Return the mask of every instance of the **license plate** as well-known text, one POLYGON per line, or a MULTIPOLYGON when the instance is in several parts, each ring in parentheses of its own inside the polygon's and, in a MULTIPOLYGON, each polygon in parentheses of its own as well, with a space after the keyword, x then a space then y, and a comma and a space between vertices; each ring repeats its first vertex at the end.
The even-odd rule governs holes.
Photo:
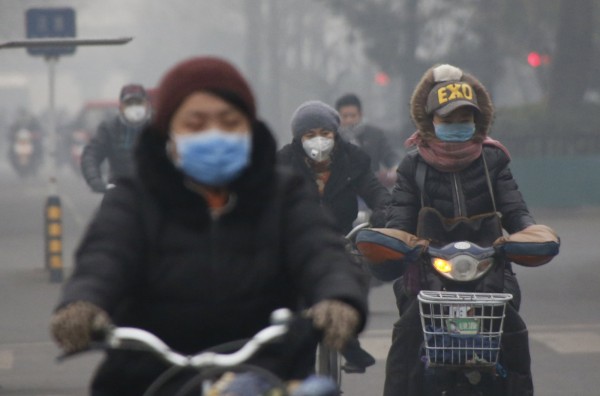
POLYGON ((446 320, 446 327, 449 334, 460 335, 475 335, 479 334, 480 327, 480 323, 479 318, 451 318, 446 320))

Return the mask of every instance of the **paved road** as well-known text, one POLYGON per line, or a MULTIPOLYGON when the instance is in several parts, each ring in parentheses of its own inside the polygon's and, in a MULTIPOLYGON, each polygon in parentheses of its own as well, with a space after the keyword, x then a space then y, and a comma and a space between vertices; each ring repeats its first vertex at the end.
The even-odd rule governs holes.
MULTIPOLYGON (((60 285, 48 283, 48 273, 43 270, 42 212, 46 190, 44 178, 22 181, 17 179, 4 164, 0 164, 0 314, 0 395, 61 396, 85 394, 86 384, 101 355, 89 355, 58 365, 53 361, 58 352, 50 341, 47 330, 48 319, 59 292, 60 285)), ((598 270, 600 223, 600 207, 556 210, 534 209, 538 222, 549 224, 559 232, 563 244, 560 256, 550 264, 536 269, 518 268, 518 274, 523 291, 522 313, 530 328, 536 394, 544 396, 594 396, 600 394, 600 376, 596 373, 600 363, 600 318, 598 304, 600 294, 598 270)), ((379 360, 366 374, 345 375, 343 382, 344 395, 349 396, 380 395, 384 376, 384 366, 393 322, 396 318, 395 304, 390 284, 372 290, 371 299, 371 316, 367 330, 361 337, 363 343, 379 360)), ((87 191, 81 179, 75 178, 68 168, 59 175, 64 210, 66 265, 70 269, 72 252, 86 223, 99 201, 99 197, 87 191)))

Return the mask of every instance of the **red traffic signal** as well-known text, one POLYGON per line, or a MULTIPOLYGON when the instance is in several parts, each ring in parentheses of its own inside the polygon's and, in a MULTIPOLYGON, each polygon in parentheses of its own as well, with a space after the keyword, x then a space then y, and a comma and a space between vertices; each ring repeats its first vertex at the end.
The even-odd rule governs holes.
POLYGON ((379 85, 380 86, 386 86, 390 83, 390 79, 389 75, 384 72, 377 72, 375 76, 375 83, 379 85))
POLYGON ((537 52, 533 51, 528 54, 527 61, 530 66, 534 68, 540 67, 540 66, 549 64, 551 60, 550 56, 546 54, 541 54, 537 52))

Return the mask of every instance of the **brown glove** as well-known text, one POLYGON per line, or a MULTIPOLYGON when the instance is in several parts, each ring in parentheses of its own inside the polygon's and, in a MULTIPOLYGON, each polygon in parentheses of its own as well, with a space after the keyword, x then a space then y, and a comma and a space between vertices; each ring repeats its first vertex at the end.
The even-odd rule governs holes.
POLYGON ((360 315, 358 311, 348 304, 337 300, 324 300, 311 307, 308 311, 308 316, 312 318, 315 327, 324 331, 323 342, 329 347, 336 350, 341 350, 349 340, 355 336, 357 331, 360 320, 360 315))
POLYGON ((71 303, 60 309, 52 316, 50 324, 50 331, 57 344, 67 353, 73 353, 87 348, 90 344, 92 331, 96 331, 108 328, 111 324, 108 314, 98 306, 86 301, 79 301, 71 303))

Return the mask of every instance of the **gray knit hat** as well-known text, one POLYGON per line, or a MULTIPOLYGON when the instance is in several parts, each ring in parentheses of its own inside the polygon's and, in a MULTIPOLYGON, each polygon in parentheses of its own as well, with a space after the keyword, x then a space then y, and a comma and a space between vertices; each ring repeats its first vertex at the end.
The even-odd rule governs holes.
POLYGON ((298 107, 292 116, 291 127, 294 138, 300 139, 304 135, 312 129, 321 128, 337 133, 340 123, 340 118, 338 113, 335 109, 323 102, 315 100, 305 102, 298 107))

